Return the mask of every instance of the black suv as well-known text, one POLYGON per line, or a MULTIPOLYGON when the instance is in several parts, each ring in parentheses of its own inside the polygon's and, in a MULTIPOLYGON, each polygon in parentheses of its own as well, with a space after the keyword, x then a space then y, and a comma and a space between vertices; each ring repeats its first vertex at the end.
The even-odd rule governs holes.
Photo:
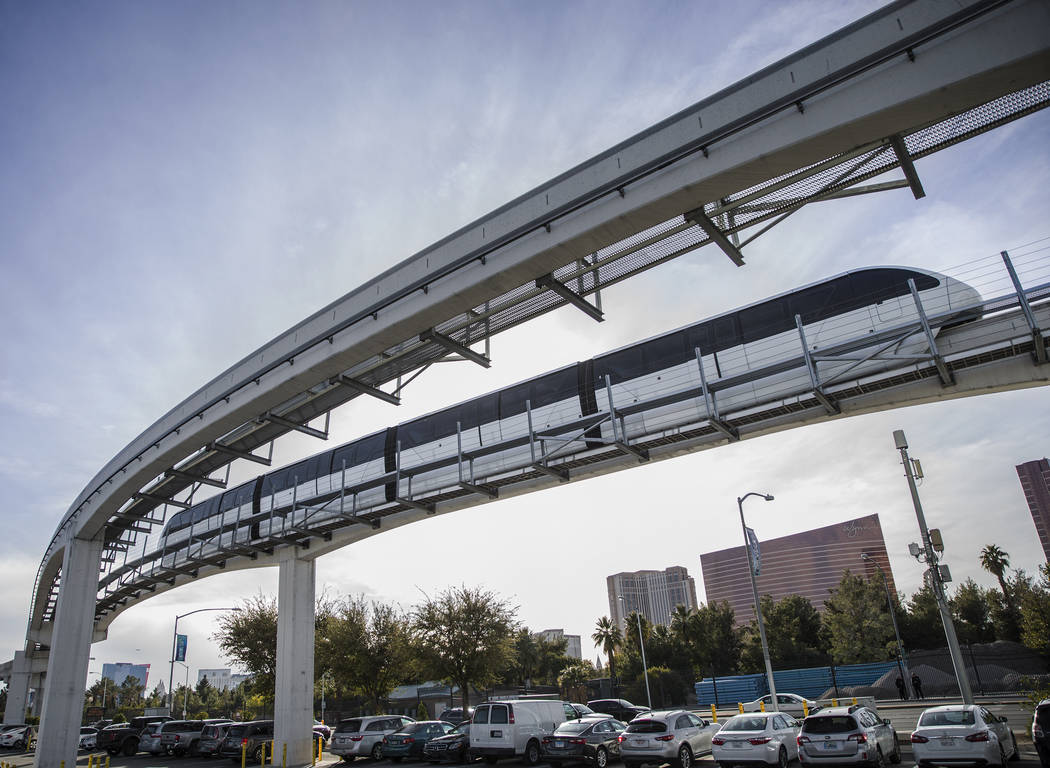
POLYGON ((97 749, 104 749, 112 756, 122 753, 126 756, 134 756, 138 750, 140 736, 146 726, 154 722, 171 720, 171 716, 143 716, 134 718, 130 722, 116 724, 105 727, 99 732, 97 740, 97 749))
POLYGON ((1050 699, 1043 699, 1037 706, 1033 717, 1032 736, 1042 766, 1046 767, 1050 766, 1050 699))
POLYGON ((586 702, 588 706, 596 712, 608 714, 625 723, 629 722, 639 715, 649 713, 650 709, 647 707, 634 705, 629 701, 622 699, 599 699, 586 702))
POLYGON ((260 763, 264 742, 267 749, 271 749, 269 742, 273 741, 274 727, 274 720, 261 720, 231 724, 218 751, 219 756, 239 759, 243 750, 249 762, 260 763))

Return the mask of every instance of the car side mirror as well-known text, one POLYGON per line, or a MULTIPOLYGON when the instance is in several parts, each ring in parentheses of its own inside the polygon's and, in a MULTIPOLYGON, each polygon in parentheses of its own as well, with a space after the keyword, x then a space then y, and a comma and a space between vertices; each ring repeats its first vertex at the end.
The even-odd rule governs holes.
POLYGON ((886 718, 881 721, 886 725, 892 725, 890 719, 886 718))

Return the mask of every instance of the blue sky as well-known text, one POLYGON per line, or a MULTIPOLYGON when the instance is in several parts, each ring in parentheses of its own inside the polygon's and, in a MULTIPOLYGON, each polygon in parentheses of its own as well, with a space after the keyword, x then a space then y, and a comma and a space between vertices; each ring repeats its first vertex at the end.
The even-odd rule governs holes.
MULTIPOLYGON (((8 534, 0 544, 0 570, 10 596, 0 608, 0 648, 21 646, 33 576, 57 522, 89 479, 140 431, 228 365, 351 288, 520 193, 877 7, 868 2, 369 3, 25 3, 0 0, 0 260, 0 316, 7 339, 0 349, 0 506, 8 534)), ((426 521, 321 558, 317 580, 332 594, 357 593, 409 605, 453 583, 484 584, 512 599, 531 628, 561 627, 586 638, 607 608, 604 576, 619 571, 685 565, 699 581, 699 553, 738 544, 734 498, 751 489, 778 496, 750 522, 764 538, 879 511, 899 586, 916 590, 922 573, 905 552, 917 533, 890 433, 903 427, 928 476, 922 491, 931 524, 943 528, 952 572, 993 583, 975 564, 979 548, 994 541, 1031 572, 1041 557, 1013 465, 1049 454, 1047 392, 1040 389, 918 407, 802 429, 426 521)), ((902 191, 812 207, 756 241, 742 270, 711 248, 691 254, 603 295, 608 321, 599 325, 569 308, 493 340, 493 370, 441 365, 410 388, 401 409, 372 402, 349 405, 332 419, 337 442, 590 355, 854 266, 890 262, 947 269, 1048 237, 1045 192, 1050 173, 1047 114, 1039 114, 918 163, 928 197, 918 202, 902 191)), ((125 613, 91 654, 103 661, 151 662, 165 677, 173 615, 277 589, 275 569, 227 574, 166 594, 125 613)), ((193 668, 224 666, 208 643, 209 613, 189 626, 193 668)), ((278 446, 283 461, 320 449, 317 441, 295 436, 278 446)))

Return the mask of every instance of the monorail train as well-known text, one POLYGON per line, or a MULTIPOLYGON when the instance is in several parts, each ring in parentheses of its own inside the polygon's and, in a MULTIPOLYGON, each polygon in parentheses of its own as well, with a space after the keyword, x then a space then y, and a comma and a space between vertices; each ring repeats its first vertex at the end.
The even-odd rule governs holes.
MULTIPOLYGON (((929 316, 974 317, 981 297, 973 287, 943 275, 912 268, 876 267, 851 271, 537 377, 400 424, 270 472, 174 514, 163 529, 161 546, 173 553, 188 541, 225 547, 278 537, 305 505, 311 507, 311 523, 396 506, 398 497, 417 499, 456 487, 462 479, 476 484, 533 466, 531 434, 578 436, 575 451, 595 450, 617 439, 607 416, 613 404, 629 414, 617 419, 618 439, 629 442, 703 422, 707 415, 704 400, 695 396, 701 385, 700 364, 708 383, 719 382, 802 354, 795 316, 800 316, 808 348, 813 350, 914 322, 919 315, 907 281, 913 279, 924 310, 929 316)), ((717 402, 722 413, 804 394, 813 387, 804 365, 719 390, 717 402)), ((876 358, 842 363, 852 378, 879 372, 895 363, 876 358)), ((893 350, 898 356, 925 352, 926 337, 921 332, 904 337, 893 350)))

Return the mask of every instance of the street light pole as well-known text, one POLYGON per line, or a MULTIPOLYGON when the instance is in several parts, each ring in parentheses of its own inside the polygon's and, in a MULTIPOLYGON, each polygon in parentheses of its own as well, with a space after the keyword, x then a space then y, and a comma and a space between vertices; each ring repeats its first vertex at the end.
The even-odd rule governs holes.
POLYGON ((899 664, 905 686, 909 696, 914 700, 915 694, 910 678, 910 673, 899 631, 887 578, 885 572, 876 560, 870 557, 868 553, 862 553, 861 558, 877 568, 882 578, 889 611, 898 649, 899 664))
MULTIPOLYGON (((200 612, 215 611, 241 611, 240 607, 222 607, 218 608, 205 608, 199 609, 180 615, 176 615, 173 634, 173 639, 170 664, 169 663, 168 710, 170 715, 173 705, 173 674, 176 652, 178 623, 180 619, 200 612)), ((188 665, 187 667, 187 680, 188 678, 188 665)))
MULTIPOLYGON (((651 697, 647 672, 647 665, 645 656, 644 641, 643 637, 640 613, 636 612, 640 647, 647 698, 647 704, 652 710, 651 697)), ((626 605, 625 598, 621 595, 617 595, 620 601, 626 614, 626 605)), ((625 616, 625 624, 626 622, 626 615, 625 616)))
POLYGON ((750 492, 737 499, 745 547, 745 556, 753 593, 755 612, 758 624, 767 678, 767 682, 770 693, 772 708, 774 712, 779 710, 775 685, 757 586, 755 570, 750 553, 750 542, 743 512, 743 501, 752 496, 758 496, 767 501, 773 501, 774 497, 769 494, 750 492))
POLYGON ((964 704, 972 705, 974 701, 953 621, 946 598, 938 560, 925 520, 912 469, 912 464, 908 454, 908 444, 903 430, 895 430, 893 434, 896 447, 900 452, 922 538, 923 548, 917 556, 923 556, 928 567, 926 574, 931 584, 941 617, 956 678, 964 704))

